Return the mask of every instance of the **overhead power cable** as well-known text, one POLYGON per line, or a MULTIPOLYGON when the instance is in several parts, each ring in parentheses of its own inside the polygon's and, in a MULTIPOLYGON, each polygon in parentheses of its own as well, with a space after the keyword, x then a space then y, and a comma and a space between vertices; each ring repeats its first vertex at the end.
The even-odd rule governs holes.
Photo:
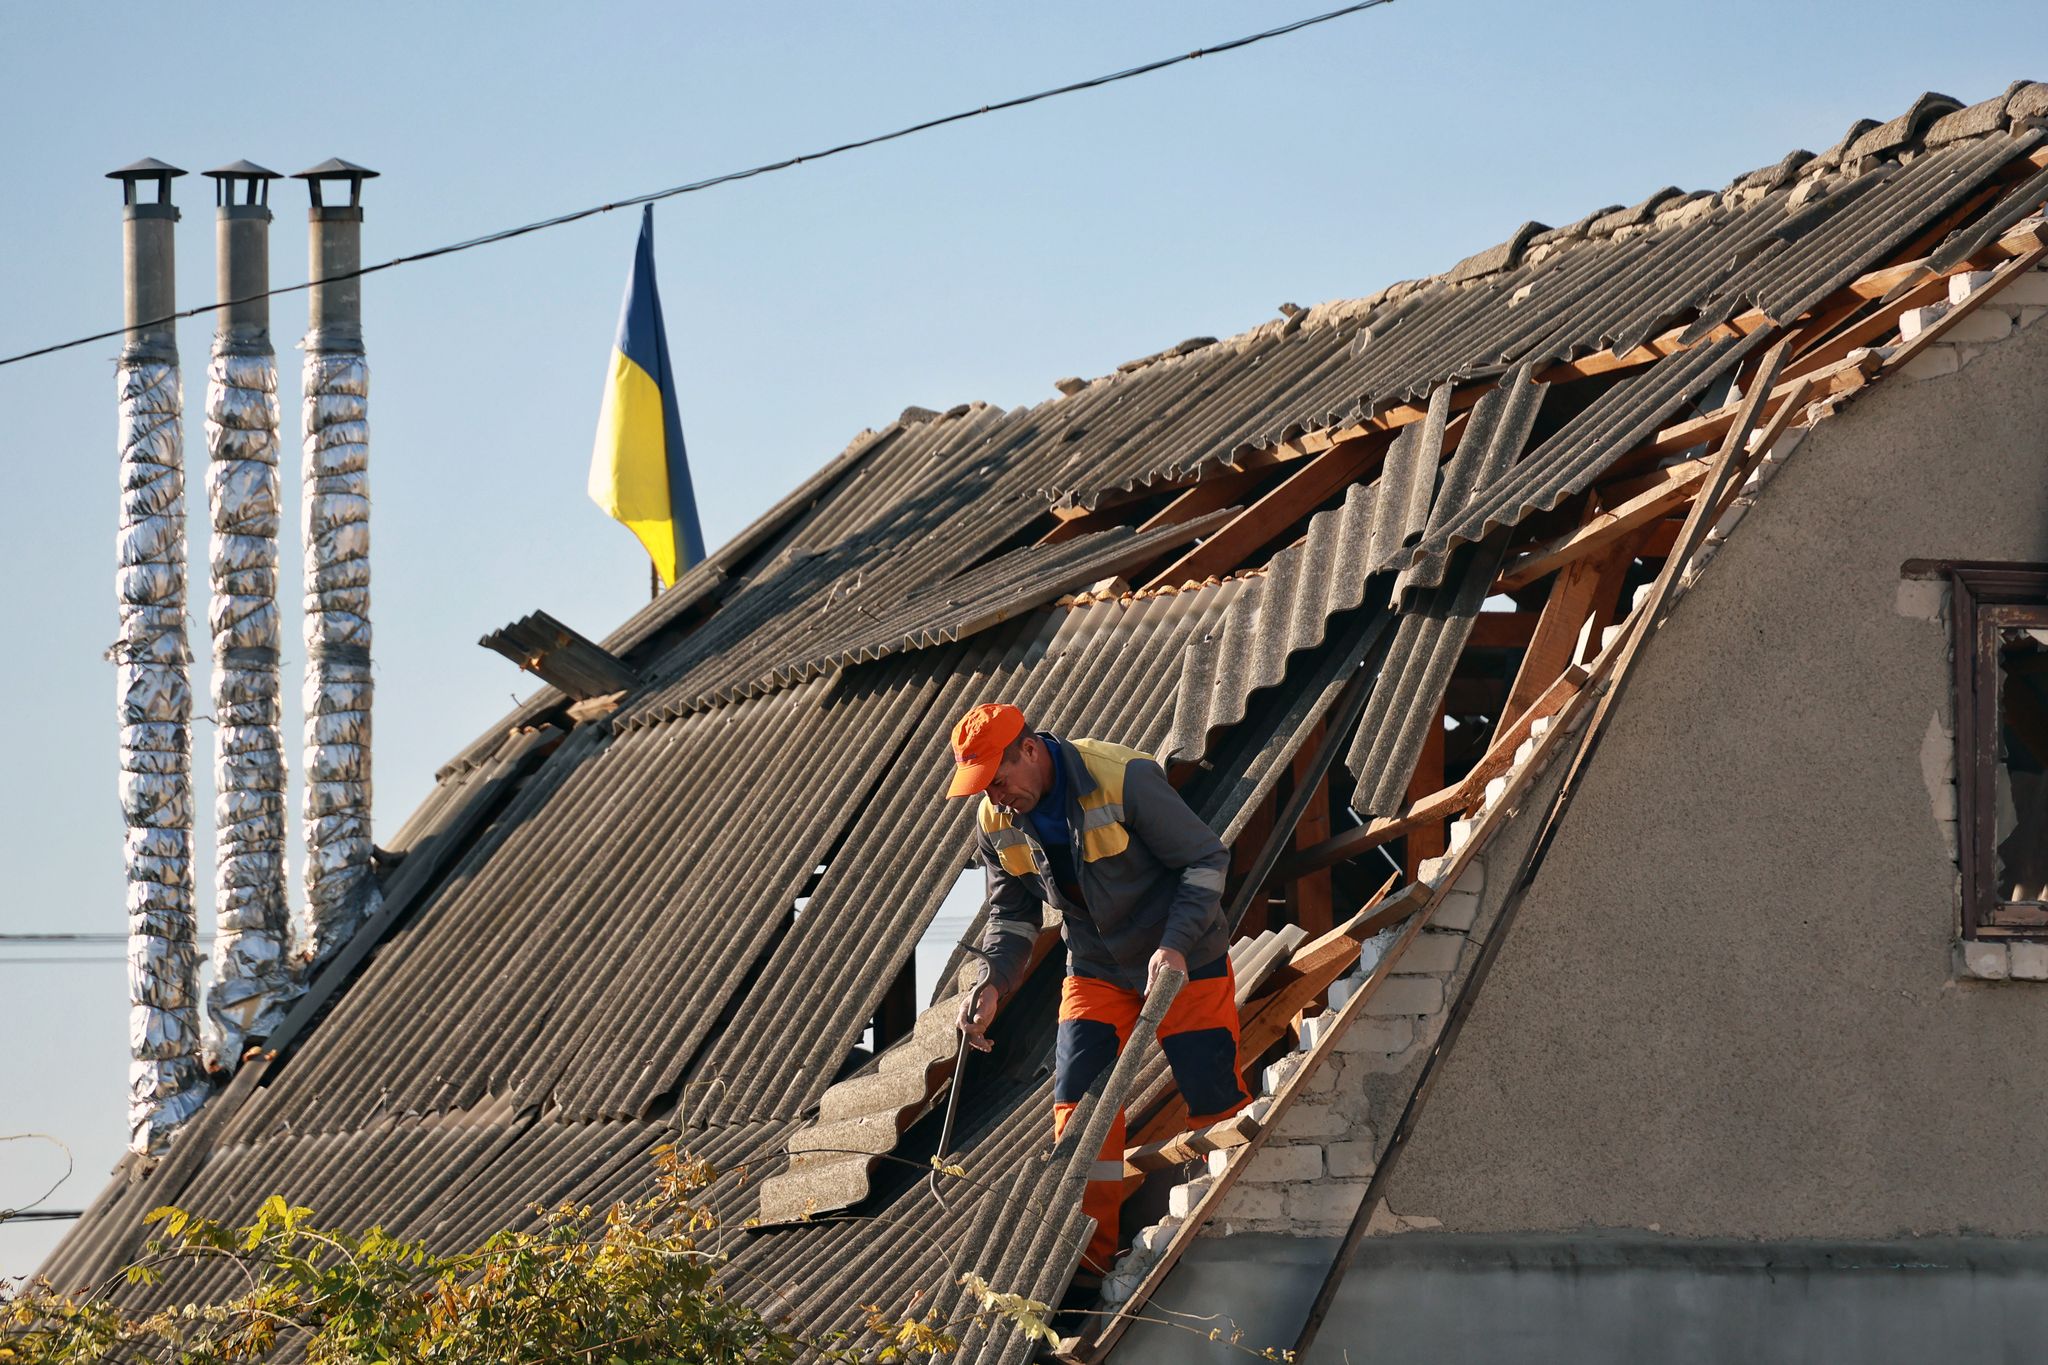
MULTIPOLYGON (((319 285, 344 281, 570 224, 593 216, 702 191, 890 142, 959 122, 1129 80, 1207 56, 1220 55, 1389 4, 1394 0, 1362 0, 1338 9, 1129 68, 930 119, 884 133, 635 196, 623 198, 368 265, 358 269, 139 321, 133 329, 142 330, 260 300, 304 291, 319 285)), ((0 358, 0 367, 124 335, 131 329, 124 326, 0 358)))

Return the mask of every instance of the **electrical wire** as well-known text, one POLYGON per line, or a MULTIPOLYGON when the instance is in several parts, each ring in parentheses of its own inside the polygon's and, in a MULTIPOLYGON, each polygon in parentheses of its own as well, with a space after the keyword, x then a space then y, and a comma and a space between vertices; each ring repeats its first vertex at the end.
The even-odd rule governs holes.
POLYGON ((1345 7, 1133 67, 934 118, 888 132, 639 195, 615 200, 313 280, 180 311, 116 328, 0 358, 1 367, 112 338, 252 302, 308 290, 316 285, 335 283, 520 237, 605 213, 698 192, 890 142, 955 123, 1129 80, 1204 57, 1223 54, 1392 3, 1388 0, 1360 0, 1345 7))
MULTIPOLYGON (((65 1172, 43 1192, 28 1203, 17 1208, 0 1208, 0 1223, 24 1219, 35 1221, 33 1211, 67 1182, 75 1171, 75 1159, 68 1145, 50 1134, 38 1132, 24 1132, 12 1134, 0 1135, 0 1143, 23 1141, 42 1141, 56 1146, 63 1154, 66 1164, 65 1172)), ((47 1219, 69 1211, 52 1211, 42 1216, 47 1219)))

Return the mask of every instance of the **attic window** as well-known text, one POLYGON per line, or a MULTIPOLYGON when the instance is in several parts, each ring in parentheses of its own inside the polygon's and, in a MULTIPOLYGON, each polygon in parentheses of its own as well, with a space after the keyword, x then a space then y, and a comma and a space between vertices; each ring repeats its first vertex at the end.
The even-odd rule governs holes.
POLYGON ((1963 937, 2048 939, 2048 564, 1954 564, 1943 566, 1952 582, 1957 749, 1958 847, 1962 886, 1963 937))

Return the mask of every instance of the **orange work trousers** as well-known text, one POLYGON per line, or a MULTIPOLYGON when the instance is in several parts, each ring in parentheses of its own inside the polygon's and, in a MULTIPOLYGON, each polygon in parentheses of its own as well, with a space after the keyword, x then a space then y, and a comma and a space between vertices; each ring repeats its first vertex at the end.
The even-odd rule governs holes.
MULTIPOLYGON (((1227 955, 1195 968, 1158 1028, 1158 1037, 1189 1110, 1188 1129, 1197 1129, 1226 1119, 1250 1103, 1237 1064, 1239 1023, 1232 966, 1227 955)), ((1136 1023, 1143 995, 1104 980, 1068 975, 1062 986, 1056 1052, 1054 1131, 1057 1140, 1089 1085, 1113 1063, 1136 1023)), ((1127 1116, 1119 1109, 1088 1180, 1082 1207, 1097 1225, 1083 1258, 1083 1274, 1105 1276, 1118 1249, 1127 1116)))

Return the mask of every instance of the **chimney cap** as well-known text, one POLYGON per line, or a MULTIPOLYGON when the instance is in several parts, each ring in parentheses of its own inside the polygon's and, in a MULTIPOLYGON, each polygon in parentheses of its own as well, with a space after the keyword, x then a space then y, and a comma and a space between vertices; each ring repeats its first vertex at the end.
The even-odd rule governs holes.
POLYGON ((363 184, 368 179, 378 177, 380 173, 339 158, 331 158, 307 170, 295 174, 293 178, 307 182, 315 217, 320 216, 325 207, 322 188, 324 184, 346 182, 349 193, 347 208, 355 211, 353 217, 359 220, 363 184))
POLYGON ((273 180, 282 178, 279 174, 245 159, 241 159, 229 165, 204 172, 206 176, 217 180, 234 179, 273 180))
POLYGON ((145 157, 122 168, 106 173, 106 178, 129 181, 147 178, 169 179, 187 175, 186 171, 152 157, 145 157))
POLYGON ((267 208, 269 182, 282 178, 278 173, 244 159, 203 173, 216 182, 216 205, 223 208, 255 206, 267 208), (238 189, 241 194, 240 204, 236 203, 238 189))
POLYGON ((143 210, 131 216, 144 217, 161 217, 176 221, 176 210, 171 207, 170 181, 174 178, 186 175, 185 171, 154 158, 145 157, 125 167, 107 173, 106 178, 118 180, 122 185, 124 206, 131 210, 143 210), (139 200, 139 186, 152 182, 157 189, 154 204, 144 205, 139 200))
POLYGON ((331 158, 315 166, 295 174, 292 178, 304 180, 362 179, 377 178, 380 173, 340 158, 331 158))

